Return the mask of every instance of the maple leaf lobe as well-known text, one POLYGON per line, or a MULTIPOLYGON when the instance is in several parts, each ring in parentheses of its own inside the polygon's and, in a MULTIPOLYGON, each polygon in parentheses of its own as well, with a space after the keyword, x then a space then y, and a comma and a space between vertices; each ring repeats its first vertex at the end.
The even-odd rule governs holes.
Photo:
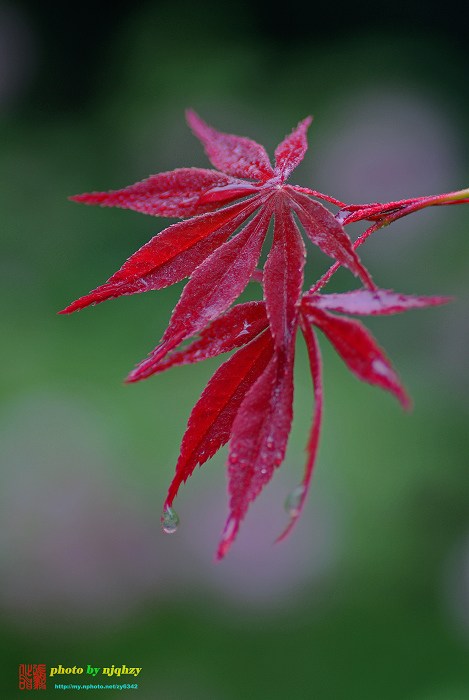
POLYGON ((220 132, 207 125, 193 110, 187 109, 186 114, 187 121, 193 132, 204 145, 207 156, 214 166, 223 172, 236 177, 247 178, 264 182, 274 175, 267 153, 263 147, 250 139, 220 132))
POLYGON ((306 133, 308 128, 312 121, 313 117, 309 116, 298 124, 291 134, 284 139, 277 147, 275 151, 276 164, 275 165, 275 174, 281 176, 282 182, 286 180, 292 172, 302 160, 307 149, 306 133))

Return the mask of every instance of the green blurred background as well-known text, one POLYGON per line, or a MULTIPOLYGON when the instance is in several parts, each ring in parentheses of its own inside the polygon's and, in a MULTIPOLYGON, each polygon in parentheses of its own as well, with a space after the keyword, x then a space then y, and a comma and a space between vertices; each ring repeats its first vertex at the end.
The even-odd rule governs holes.
MULTIPOLYGON (((361 252, 379 285, 409 294, 451 294, 457 298, 453 305, 368 321, 393 360, 416 403, 411 415, 403 414, 393 398, 354 379, 325 343, 325 423, 310 503, 294 534, 281 545, 271 546, 286 521, 282 505, 287 492, 300 481, 312 408, 312 395, 304 347, 298 346, 294 427, 285 464, 250 511, 227 561, 215 565, 212 558, 227 511, 223 453, 213 459, 182 488, 176 506, 182 523, 177 535, 164 537, 159 526, 161 510, 189 413, 218 361, 178 369, 127 388, 121 380, 158 342, 182 287, 122 298, 65 318, 55 312, 107 279, 135 250, 169 223, 129 211, 85 207, 67 201, 67 196, 85 191, 117 189, 160 171, 189 166, 210 167, 201 147, 184 123, 184 109, 190 106, 216 128, 259 140, 270 153, 299 120, 313 113, 308 153, 291 180, 350 202, 389 200, 461 189, 469 180, 469 57, 464 4, 452 4, 450 13, 437 2, 319 6, 301 1, 288 7, 265 2, 74 2, 0 2, 0 195, 1 209, 0 562, 1 638, 5 697, 19 697, 18 666, 22 663, 86 667, 141 666, 137 691, 107 691, 107 696, 173 700, 276 698, 446 700, 469 699, 469 482, 468 478, 469 346, 469 207, 444 207, 419 213, 380 232, 361 252)), ((313 282, 327 267, 327 259, 309 248, 307 283, 313 282)), ((356 284, 345 270, 331 282, 330 291, 356 284)), ((58 682, 90 680, 63 675, 58 682)), ((48 693, 53 693, 55 678, 47 678, 48 693)))

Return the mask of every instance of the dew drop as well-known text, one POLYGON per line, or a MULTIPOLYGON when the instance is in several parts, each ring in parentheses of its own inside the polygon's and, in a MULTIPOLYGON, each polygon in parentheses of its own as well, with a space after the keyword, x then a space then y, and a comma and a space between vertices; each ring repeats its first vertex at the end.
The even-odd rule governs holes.
POLYGON ((232 453, 229 458, 229 463, 233 465, 238 463, 239 459, 238 455, 234 453, 232 453))
POLYGON ((291 517, 297 517, 299 514, 300 503, 305 491, 305 487, 302 485, 298 485, 290 491, 285 501, 284 507, 287 514, 291 517))
POLYGON ((175 511, 170 507, 166 507, 163 512, 161 519, 162 524, 162 528, 165 533, 170 534, 174 533, 178 529, 180 522, 179 517, 175 511))
POLYGON ((274 448, 274 442, 272 438, 268 438, 266 442, 266 447, 270 450, 274 448))

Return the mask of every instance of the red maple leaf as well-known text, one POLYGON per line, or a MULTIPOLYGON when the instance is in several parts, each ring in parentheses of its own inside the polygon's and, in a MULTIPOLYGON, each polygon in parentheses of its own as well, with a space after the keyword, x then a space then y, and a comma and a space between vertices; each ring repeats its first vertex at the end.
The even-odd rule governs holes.
MULTIPOLYGON (((159 174, 122 190, 81 195, 70 198, 80 202, 133 209, 151 215, 189 218, 166 228, 141 248, 106 282, 59 313, 69 313, 114 297, 162 288, 189 277, 159 345, 128 375, 127 382, 134 382, 177 365, 197 362, 230 351, 236 350, 213 375, 191 414, 162 516, 166 531, 175 530, 175 514, 171 507, 179 487, 191 475, 197 464, 201 465, 230 440, 228 467, 230 511, 217 554, 219 559, 226 554, 250 505, 284 459, 293 413, 293 368, 296 333, 299 325, 307 343, 314 389, 314 415, 303 484, 295 490, 289 509, 291 520, 281 539, 290 531, 304 505, 318 447, 322 410, 321 358, 312 326, 321 329, 356 377, 392 392, 407 409, 409 400, 394 369, 374 338, 358 321, 338 316, 330 311, 362 315, 395 313, 449 301, 442 297, 410 297, 377 288, 354 250, 371 231, 398 217, 430 204, 452 203, 449 195, 383 204, 345 206, 343 202, 309 189, 286 184, 287 179, 307 150, 306 131, 312 120, 308 116, 276 149, 273 169, 264 148, 250 139, 217 132, 189 110, 186 118, 217 170, 185 168, 159 174), (303 295, 303 271, 306 250, 293 211, 310 240, 336 261, 328 273, 308 292, 303 295), (365 286, 344 294, 319 294, 319 289, 340 264, 348 268, 365 286), (263 283, 264 301, 232 305, 252 278, 263 283), (353 245, 342 224, 363 219, 376 223, 353 245), (262 271, 256 269, 272 217, 273 242, 262 271), (336 217, 312 196, 341 207, 336 217)), ((458 194, 459 201, 467 201, 467 194, 458 194)))

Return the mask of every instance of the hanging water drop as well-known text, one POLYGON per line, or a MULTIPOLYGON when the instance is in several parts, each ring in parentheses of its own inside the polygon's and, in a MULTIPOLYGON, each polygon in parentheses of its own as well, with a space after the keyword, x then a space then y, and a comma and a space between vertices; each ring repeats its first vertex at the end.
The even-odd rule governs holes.
POLYGON ((180 522, 179 517, 175 511, 171 507, 167 506, 164 510, 161 518, 162 528, 165 533, 170 534, 174 533, 178 529, 180 522))
POLYGON ((303 496, 305 492, 305 488, 304 485, 300 485, 292 489, 288 495, 285 501, 284 507, 287 514, 291 517, 296 517, 299 515, 301 502, 303 496))

